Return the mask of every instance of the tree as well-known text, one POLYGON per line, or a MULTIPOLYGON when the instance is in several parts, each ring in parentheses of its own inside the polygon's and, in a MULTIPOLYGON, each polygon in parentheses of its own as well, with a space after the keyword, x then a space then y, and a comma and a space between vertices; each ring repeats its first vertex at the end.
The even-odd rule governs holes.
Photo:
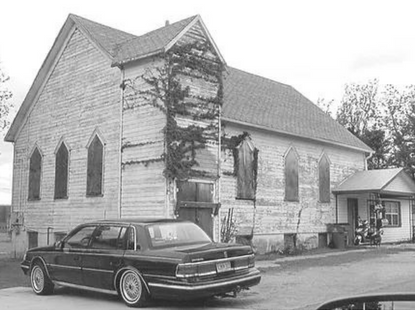
POLYGON ((5 85, 9 78, 2 70, 0 66, 0 132, 2 132, 9 124, 8 116, 12 107, 12 105, 10 101, 9 100, 12 96, 11 90, 10 92, 5 85))
POLYGON ((392 148, 389 162, 389 166, 398 167, 404 167, 407 172, 411 174, 412 178, 415 178, 415 146, 414 142, 415 136, 415 86, 413 85, 408 86, 401 90, 393 85, 386 85, 382 100, 382 105, 386 114, 383 119, 385 128, 388 128, 392 148))
POLYGON ((379 92, 379 85, 377 80, 372 80, 365 84, 359 84, 353 83, 345 86, 345 92, 336 114, 337 121, 374 150, 374 153, 368 162, 368 169, 379 169, 395 167, 402 167, 415 178, 415 86, 411 85, 401 89, 393 85, 387 85, 379 92))
POLYGON ((346 84, 345 91, 338 110, 336 116, 337 121, 355 135, 361 137, 363 133, 376 123, 378 120, 379 113, 377 101, 378 84, 378 80, 370 80, 367 84, 358 84, 356 83, 346 84))

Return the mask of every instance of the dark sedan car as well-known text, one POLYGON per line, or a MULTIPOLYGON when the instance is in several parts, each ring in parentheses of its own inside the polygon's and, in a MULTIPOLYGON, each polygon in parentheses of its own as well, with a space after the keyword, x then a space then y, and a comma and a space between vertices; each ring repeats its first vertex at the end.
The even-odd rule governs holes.
POLYGON ((255 259, 251 247, 242 245, 214 243, 200 227, 191 222, 167 219, 146 219, 122 220, 107 220, 88 223, 80 225, 73 230, 61 241, 52 246, 35 248, 28 250, 21 265, 25 274, 30 274, 32 288, 35 293, 41 295, 51 294, 55 285, 72 287, 113 294, 119 294, 128 306, 142 306, 148 298, 160 298, 195 299, 235 292, 259 284, 261 277, 259 271, 254 267, 255 259))

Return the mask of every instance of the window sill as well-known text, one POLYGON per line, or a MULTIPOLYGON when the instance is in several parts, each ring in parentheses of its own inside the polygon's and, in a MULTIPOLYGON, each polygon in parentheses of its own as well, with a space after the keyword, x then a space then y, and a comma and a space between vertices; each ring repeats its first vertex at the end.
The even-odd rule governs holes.
POLYGON ((39 201, 42 199, 40 198, 28 198, 27 200, 30 202, 34 202, 39 201))
POLYGON ((105 195, 103 194, 99 194, 97 195, 86 195, 86 198, 91 198, 102 197, 105 195))
POLYGON ((68 200, 68 196, 64 196, 66 197, 54 197, 55 202, 57 200, 68 200))

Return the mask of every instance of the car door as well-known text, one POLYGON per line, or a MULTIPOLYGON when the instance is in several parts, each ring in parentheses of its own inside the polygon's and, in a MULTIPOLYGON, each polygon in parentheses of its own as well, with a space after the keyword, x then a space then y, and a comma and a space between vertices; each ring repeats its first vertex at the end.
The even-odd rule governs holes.
POLYGON ((125 235, 127 230, 127 226, 106 224, 103 224, 97 227, 90 244, 84 255, 82 263, 82 269, 84 284, 91 287, 102 289, 110 290, 114 289, 113 284, 115 273, 122 264, 122 260, 125 249, 125 235))
POLYGON ((76 229, 63 240, 61 252, 53 258, 53 262, 50 266, 51 268, 50 273, 52 280, 78 285, 83 285, 82 272, 82 262, 85 252, 88 247, 94 231, 97 227, 94 225, 89 225, 85 226, 82 226, 76 229))

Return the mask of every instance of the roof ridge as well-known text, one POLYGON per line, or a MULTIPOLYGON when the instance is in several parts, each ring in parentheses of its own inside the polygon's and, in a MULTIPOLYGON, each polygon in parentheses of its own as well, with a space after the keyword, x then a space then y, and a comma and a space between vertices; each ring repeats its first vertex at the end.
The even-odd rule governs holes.
MULTIPOLYGON (((137 35, 133 38, 127 40, 120 44, 119 45, 119 49, 120 49, 125 45, 131 42, 132 41, 144 38, 151 35, 153 33, 160 30, 165 28, 174 26, 175 25, 188 19, 191 20, 192 20, 198 16, 199 16, 198 14, 193 16, 192 16, 175 22, 171 24, 163 26, 145 33, 141 35, 137 35)), ((188 24, 191 22, 189 21, 190 22, 186 24, 188 24)))
MULTIPOLYGON (((74 18, 75 18, 75 23, 77 18, 78 19, 86 21, 104 27, 120 32, 136 37, 138 36, 129 32, 124 31, 117 28, 112 27, 105 24, 100 23, 83 17, 72 13, 69 13, 69 17, 74 18)), ((83 25, 80 26, 83 27, 83 25)))
POLYGON ((230 66, 228 66, 228 68, 242 72, 246 74, 248 74, 262 79, 267 80, 274 83, 284 86, 294 89, 292 85, 280 82, 267 77, 261 76, 257 74, 253 73, 243 70, 230 66))

